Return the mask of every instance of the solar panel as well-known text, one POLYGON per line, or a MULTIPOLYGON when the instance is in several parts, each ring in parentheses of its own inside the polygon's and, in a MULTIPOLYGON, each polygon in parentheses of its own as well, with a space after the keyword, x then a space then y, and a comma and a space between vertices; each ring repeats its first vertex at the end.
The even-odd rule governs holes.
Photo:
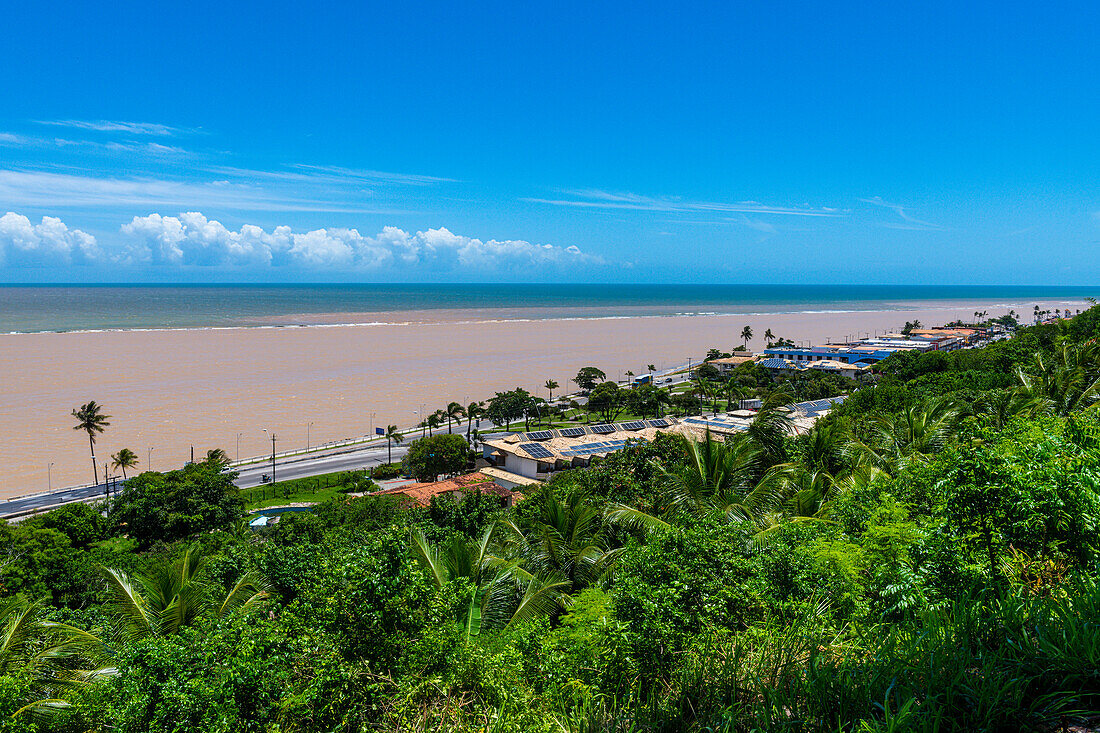
POLYGON ((553 433, 548 430, 546 431, 528 432, 526 435, 527 440, 547 440, 553 438, 553 433))
POLYGON ((615 432, 615 426, 607 424, 603 424, 601 425, 596 425, 591 427, 592 433, 603 434, 607 434, 615 432))
POLYGON ((573 427, 560 430, 561 437, 577 437, 585 434, 585 429, 582 427, 573 427))
POLYGON ((621 423, 621 428, 628 430, 639 430, 645 428, 645 423, 642 421, 631 421, 633 422, 621 423))
POLYGON ((666 428, 670 426, 669 420, 663 419, 657 419, 648 421, 648 425, 655 428, 666 428))
POLYGON ((528 454, 537 459, 542 459, 553 458, 554 454, 538 443, 524 443, 520 445, 528 454))

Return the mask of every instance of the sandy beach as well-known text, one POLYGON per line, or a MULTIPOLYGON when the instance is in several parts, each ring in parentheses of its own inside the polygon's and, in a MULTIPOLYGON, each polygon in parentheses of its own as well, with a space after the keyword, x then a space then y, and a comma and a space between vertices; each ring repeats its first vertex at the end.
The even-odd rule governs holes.
MULTIPOLYGON (((934 326, 983 310, 1001 316, 1009 307, 978 302, 939 303, 904 311, 713 316, 675 316, 598 319, 480 320, 467 314, 434 314, 434 321, 395 317, 400 323, 296 328, 246 328, 17 334, 0 336, 0 351, 5 397, 0 407, 0 458, 8 475, 0 491, 6 497, 47 490, 48 472, 53 487, 91 482, 87 437, 72 430, 71 409, 94 399, 111 415, 111 425, 95 446, 99 463, 124 446, 138 453, 141 469, 167 470, 183 464, 193 443, 197 453, 219 446, 236 458, 238 432, 242 459, 271 449, 264 428, 277 432, 279 450, 306 447, 308 423, 311 444, 368 434, 373 426, 416 424, 421 403, 431 412, 452 400, 467 403, 519 385, 545 397, 544 381, 555 378, 566 390, 579 366, 596 365, 614 379, 627 369, 642 374, 649 362, 663 370, 702 356, 711 346, 727 350, 738 344, 741 328, 749 324, 757 335, 750 348, 761 349, 764 329, 794 340, 821 341, 897 328, 907 319, 934 326)), ((1050 308, 1084 308, 1085 303, 1050 302, 1050 308)), ((1034 302, 1015 304, 1017 312, 1029 314, 1034 302)))

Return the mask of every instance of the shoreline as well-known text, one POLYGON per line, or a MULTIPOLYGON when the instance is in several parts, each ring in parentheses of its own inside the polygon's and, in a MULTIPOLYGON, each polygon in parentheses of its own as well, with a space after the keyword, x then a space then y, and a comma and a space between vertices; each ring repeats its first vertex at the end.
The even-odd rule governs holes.
MULTIPOLYGON (((90 327, 66 329, 15 330, 0 333, 0 336, 25 336, 82 334, 229 331, 396 326, 464 325, 543 322, 548 321, 601 321, 635 319, 749 317, 896 313, 900 314, 932 310, 960 310, 958 317, 963 318, 973 312, 963 313, 961 309, 979 308, 999 310, 1019 309, 1039 304, 1049 308, 1087 305, 1084 301, 1071 298, 1028 300, 994 299, 867 301, 866 307, 826 308, 728 309, 702 310, 711 306, 674 305, 662 306, 601 306, 594 308, 570 306, 541 306, 506 308, 451 308, 386 311, 303 313, 263 316, 236 323, 189 325, 147 325, 90 327)), ((1021 310, 1018 315, 1026 317, 1031 311, 1021 310)))
MULTIPOLYGON (((598 318, 419 323, 414 327, 393 323, 362 326, 135 330, 0 335, 0 362, 6 363, 6 400, 0 407, 0 424, 8 426, 0 451, 9 474, 0 498, 43 492, 50 478, 53 488, 86 483, 91 479, 87 439, 73 430, 69 411, 92 398, 101 404, 113 423, 95 443, 99 469, 109 455, 126 446, 139 455, 139 469, 165 470, 183 465, 193 443, 197 454, 218 446, 235 459, 239 433, 241 458, 271 451, 265 428, 277 433, 279 452, 313 445, 370 434, 373 427, 395 424, 403 428, 418 422, 421 403, 429 413, 453 400, 465 404, 518 386, 545 397, 544 381, 554 379, 568 392, 571 378, 581 366, 597 365, 613 380, 629 369, 641 375, 650 362, 661 370, 683 365, 687 357, 700 358, 709 347, 728 350, 740 343, 739 330, 747 324, 757 333, 749 348, 760 350, 765 328, 784 338, 816 341, 897 328, 908 319, 936 326, 985 308, 995 317, 1009 310, 973 301, 908 310, 598 318)), ((1034 306, 1067 307, 1060 299, 1016 305, 1024 318, 1034 306)))

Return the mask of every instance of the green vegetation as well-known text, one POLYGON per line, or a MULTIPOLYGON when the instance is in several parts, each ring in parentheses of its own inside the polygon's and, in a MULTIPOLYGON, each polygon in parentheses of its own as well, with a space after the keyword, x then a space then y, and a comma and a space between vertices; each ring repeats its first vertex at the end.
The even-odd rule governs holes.
MULTIPOLYGON (((240 495, 248 511, 274 506, 280 506, 293 503, 320 503, 350 493, 366 493, 377 489, 366 469, 356 471, 344 471, 285 481, 239 490, 240 495)), ((379 477, 384 471, 376 470, 375 474, 379 477)), ((376 469, 385 469, 384 465, 376 469)))
MULTIPOLYGON (((335 488, 358 485, 348 474, 311 513, 287 514, 270 528, 251 533, 241 519, 244 503, 213 459, 177 472, 134 476, 105 516, 80 504, 0 528, 0 622, 9 640, 0 650, 0 730, 39 731, 700 731, 1056 731, 1095 728, 1100 707, 1100 428, 1100 308, 1068 320, 1021 329, 1015 338, 974 351, 896 355, 882 363, 878 384, 859 385, 828 375, 777 377, 748 363, 723 379, 704 369, 681 391, 591 385, 595 417, 611 410, 698 409, 754 396, 765 403, 749 430, 736 437, 689 442, 668 434, 555 477, 511 508, 490 494, 438 498, 422 509, 389 497, 350 497, 335 488), (843 390, 852 396, 806 435, 796 435, 777 405, 843 390)), ((462 435, 422 439, 408 467, 423 476, 448 472, 426 460, 446 442, 466 450, 462 435)))
POLYGON ((462 472, 470 461, 469 447, 462 436, 447 434, 426 437, 412 442, 402 463, 404 471, 422 482, 434 482, 440 474, 456 474, 462 472))

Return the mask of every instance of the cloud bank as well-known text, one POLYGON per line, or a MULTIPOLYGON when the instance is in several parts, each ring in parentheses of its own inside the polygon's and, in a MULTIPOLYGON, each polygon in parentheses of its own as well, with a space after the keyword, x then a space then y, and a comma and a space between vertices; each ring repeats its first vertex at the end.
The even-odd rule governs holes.
POLYGON ((99 261, 103 254, 98 247, 95 237, 78 229, 69 229, 59 218, 44 216, 39 224, 33 224, 28 217, 12 212, 0 216, 0 267, 57 266, 76 264, 89 264, 99 261))
POLYGON ((605 264, 600 257, 584 254, 575 246, 540 245, 522 240, 487 240, 459 235, 443 227, 412 233, 396 227, 385 227, 377 235, 367 236, 352 228, 325 228, 299 233, 284 225, 270 230, 248 223, 234 230, 195 211, 168 217, 157 213, 136 217, 121 226, 116 246, 101 247, 92 235, 66 226, 60 219, 44 217, 41 224, 32 224, 28 218, 11 211, 0 218, 0 264, 11 267, 44 265, 57 262, 158 268, 211 267, 266 268, 289 267, 311 270, 399 271, 420 270, 436 272, 471 271, 527 272, 575 266, 605 264))

